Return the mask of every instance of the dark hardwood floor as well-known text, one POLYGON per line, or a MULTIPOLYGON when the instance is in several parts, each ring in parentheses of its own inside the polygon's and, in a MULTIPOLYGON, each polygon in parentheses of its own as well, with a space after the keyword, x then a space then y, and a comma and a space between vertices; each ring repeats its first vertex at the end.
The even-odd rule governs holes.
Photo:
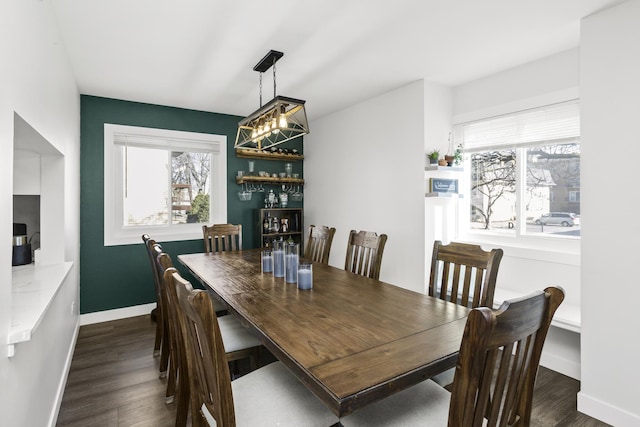
MULTIPOLYGON (((175 404, 166 404, 164 399, 166 379, 158 379, 158 358, 152 356, 155 333, 155 325, 147 315, 97 324, 81 326, 57 423, 59 427, 124 426, 173 426, 175 419, 175 404)), ((567 426, 598 427, 609 426, 576 411, 576 395, 579 390, 579 382, 573 379, 541 367, 536 386, 531 426, 567 426)))

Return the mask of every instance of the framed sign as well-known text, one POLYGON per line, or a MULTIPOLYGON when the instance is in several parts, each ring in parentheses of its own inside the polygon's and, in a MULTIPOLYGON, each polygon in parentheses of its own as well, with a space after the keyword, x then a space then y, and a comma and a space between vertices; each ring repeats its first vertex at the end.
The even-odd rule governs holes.
POLYGON ((449 193, 458 194, 458 179, 431 178, 429 180, 429 192, 434 193, 449 193))

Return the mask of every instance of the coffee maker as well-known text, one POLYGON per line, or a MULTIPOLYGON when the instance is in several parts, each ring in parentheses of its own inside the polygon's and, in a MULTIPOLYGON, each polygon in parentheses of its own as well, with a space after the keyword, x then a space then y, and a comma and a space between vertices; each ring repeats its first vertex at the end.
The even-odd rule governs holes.
POLYGON ((28 264, 32 263, 32 256, 31 245, 28 241, 26 224, 22 223, 13 223, 13 239, 12 262, 12 266, 16 266, 28 264))

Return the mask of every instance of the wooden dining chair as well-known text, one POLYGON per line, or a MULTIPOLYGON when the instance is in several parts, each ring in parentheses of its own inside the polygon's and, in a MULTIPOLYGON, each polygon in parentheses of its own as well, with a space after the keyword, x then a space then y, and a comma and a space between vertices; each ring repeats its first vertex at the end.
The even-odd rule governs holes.
POLYGON ((226 224, 215 224, 210 226, 202 225, 205 253, 209 254, 217 252, 242 250, 242 225, 226 224))
MULTIPOLYGON (((170 256, 161 249, 160 245, 156 244, 153 249, 159 274, 162 279, 161 291, 163 304, 167 315, 168 325, 170 356, 169 370, 167 382, 166 399, 169 404, 177 398, 176 419, 176 425, 182 426, 186 425, 188 412, 189 395, 190 391, 184 351, 184 338, 178 324, 180 316, 178 303, 173 283, 166 280, 166 272, 176 272, 170 256)), ((218 318, 223 341, 225 342, 227 351, 225 355, 227 363, 232 363, 242 359, 250 359, 250 369, 257 369, 259 364, 261 344, 233 315, 225 315, 218 318)))
POLYGON ((550 287, 522 298, 506 301, 495 311, 487 307, 477 307, 470 312, 462 339, 451 394, 429 379, 380 401, 367 406, 340 420, 344 427, 365 426, 369 427, 394 425, 411 426, 421 425, 459 427, 502 426, 528 426, 530 422, 534 387, 542 350, 553 315, 564 299, 564 290, 559 287, 550 287))
POLYGON ((206 426, 228 427, 243 426, 326 426, 336 425, 338 418, 278 361, 260 368, 232 381, 229 376, 228 365, 225 361, 225 346, 218 320, 214 311, 209 294, 201 290, 191 290, 190 284, 177 273, 166 272, 167 281, 173 280, 182 314, 179 323, 185 338, 185 352, 187 357, 191 390, 191 418, 193 427, 206 426))
POLYGON ((489 251, 485 251, 478 245, 454 242, 444 246, 441 241, 435 240, 433 248, 428 294, 435 297, 472 308, 483 306, 492 308, 498 271, 503 255, 503 249, 493 249, 489 251))
MULTIPOLYGON (((503 254, 503 249, 484 250, 478 245, 455 242, 443 245, 441 241, 435 240, 433 248, 428 294, 441 299, 471 308, 483 306, 493 308, 494 296, 498 271, 503 254)), ((437 383, 444 387, 449 387, 453 381, 454 369, 450 369, 431 378, 437 383)))
POLYGON ((142 234, 142 238, 150 263, 153 279, 156 298, 155 318, 156 324, 156 330, 153 355, 155 356, 161 356, 159 366, 162 377, 166 374, 169 352, 168 340, 164 336, 164 331, 166 328, 166 320, 163 314, 161 301, 159 277, 153 256, 152 249, 156 242, 155 240, 150 238, 149 234, 142 234))
POLYGON ((304 257, 310 260, 328 265, 331 246, 336 229, 333 227, 310 225, 306 241, 304 252, 304 257))
POLYGON ((351 230, 349 236, 346 254, 345 265, 345 270, 360 275, 375 279, 379 279, 381 263, 384 249, 387 239, 387 235, 368 231, 359 231, 351 230))

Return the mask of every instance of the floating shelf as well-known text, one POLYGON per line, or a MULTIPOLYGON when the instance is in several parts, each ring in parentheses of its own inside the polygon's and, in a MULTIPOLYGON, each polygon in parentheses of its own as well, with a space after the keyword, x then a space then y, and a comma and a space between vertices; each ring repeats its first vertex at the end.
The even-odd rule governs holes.
POLYGON ((274 153, 270 152, 253 150, 248 149, 236 148, 236 156, 240 158, 254 158, 268 160, 279 160, 292 161, 303 160, 304 156, 300 154, 292 154, 274 153))
POLYGON ((255 183, 278 184, 289 184, 304 185, 304 179, 300 178, 293 178, 267 177, 263 177, 253 175, 249 176, 236 177, 236 184, 251 183, 255 183))
POLYGON ((427 192, 429 193, 425 193, 425 197, 428 198, 436 198, 434 197, 441 198, 461 198, 464 196, 463 195, 456 193, 433 192, 432 192, 427 192))
POLYGON ((464 168, 459 166, 446 166, 432 165, 429 165, 425 166, 425 171, 444 171, 457 172, 461 172, 465 169, 464 168))

